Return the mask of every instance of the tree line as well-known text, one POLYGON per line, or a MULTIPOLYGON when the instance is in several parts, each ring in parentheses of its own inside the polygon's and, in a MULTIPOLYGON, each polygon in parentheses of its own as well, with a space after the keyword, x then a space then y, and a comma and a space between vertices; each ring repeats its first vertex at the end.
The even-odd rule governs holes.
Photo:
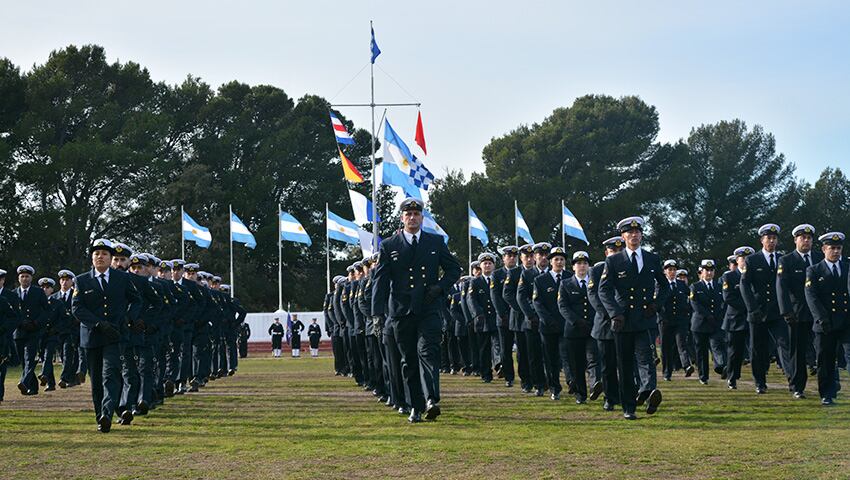
MULTIPOLYGON (((34 265, 40 278, 66 267, 78 273, 88 268, 87 246, 94 237, 114 238, 167 259, 180 257, 180 204, 213 234, 213 245, 204 250, 187 243, 187 258, 226 278, 228 273, 228 205, 236 212, 258 240, 254 251, 234 245, 235 289, 242 302, 253 312, 277 309, 277 204, 300 220, 312 238, 312 247, 284 243, 284 301, 300 309, 318 309, 325 289, 324 203, 334 212, 350 218, 349 200, 329 122, 329 101, 311 94, 295 100, 278 87, 230 81, 215 89, 193 75, 174 85, 154 81, 146 68, 134 62, 108 62, 102 46, 70 46, 52 52, 45 62, 24 71, 7 59, 0 59, 0 244, 0 267, 9 270, 22 263, 34 265)), ((654 248, 693 267, 701 257, 722 259, 737 245, 756 242, 754 228, 769 220, 789 227, 804 220, 820 229, 848 230, 849 217, 838 207, 850 192, 850 183, 839 169, 827 169, 813 186, 796 177, 794 164, 776 151, 773 135, 737 119, 694 128, 688 138, 671 144, 658 142, 658 113, 640 98, 589 95, 555 111, 539 124, 525 125, 492 140, 482 151, 486 171, 467 176, 458 170, 445 171, 430 194, 431 212, 451 237, 449 247, 461 258, 466 258, 466 201, 470 201, 490 230, 494 245, 513 243, 513 202, 516 198, 535 239, 560 243, 559 224, 561 198, 582 222, 595 255, 599 241, 613 234, 614 223, 625 214, 644 214, 650 222, 648 240, 654 248)), ((342 117, 357 144, 345 153, 363 173, 369 169, 370 134, 342 117)), ((384 237, 395 229, 390 189, 383 188, 379 204, 384 237)), ((334 243, 332 271, 338 272, 360 255, 359 249, 334 243)), ((368 184, 352 187, 369 196, 368 184)), ((473 254, 484 250, 473 240, 473 254)))

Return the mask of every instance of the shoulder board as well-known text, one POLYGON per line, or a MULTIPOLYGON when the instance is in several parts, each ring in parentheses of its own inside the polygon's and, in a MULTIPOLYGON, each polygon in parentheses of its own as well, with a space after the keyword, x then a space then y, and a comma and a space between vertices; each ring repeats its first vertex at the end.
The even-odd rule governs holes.
POLYGON ((812 286, 812 282, 811 279, 807 279, 804 286, 808 288, 812 286))
POLYGON ((729 288, 728 282, 724 281, 722 285, 722 287, 725 291, 726 290, 729 288))
POLYGON ((778 267, 777 271, 777 275, 781 275, 783 272, 783 266, 780 264, 778 267))
POLYGON ((689 299, 693 299, 694 297, 694 293, 692 290, 689 295, 689 299))

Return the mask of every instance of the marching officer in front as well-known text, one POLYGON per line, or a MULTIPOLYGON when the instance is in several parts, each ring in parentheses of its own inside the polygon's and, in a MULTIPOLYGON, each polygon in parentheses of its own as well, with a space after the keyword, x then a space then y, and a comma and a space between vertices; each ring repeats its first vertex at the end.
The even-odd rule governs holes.
POLYGON ((735 249, 733 257, 735 261, 734 265, 730 264, 730 270, 721 277, 723 297, 726 309, 721 328, 726 332, 728 353, 727 358, 727 387, 732 390, 737 389, 737 381, 741 375, 741 367, 747 352, 746 343, 748 328, 746 307, 741 296, 740 283, 741 274, 740 269, 744 267, 746 257, 756 251, 750 246, 743 246, 735 249))
POLYGON ((17 268, 19 287, 14 291, 20 300, 20 323, 14 333, 14 340, 16 344, 18 357, 22 365, 22 374, 18 387, 23 395, 37 395, 39 384, 35 373, 37 352, 40 338, 51 311, 47 297, 40 287, 32 285, 35 269, 28 265, 22 265, 17 268))
MULTIPOLYGON (((519 280, 524 270, 533 267, 534 263, 533 256, 533 246, 527 244, 516 250, 521 259, 521 264, 517 266, 515 258, 512 263, 516 266, 508 268, 502 291, 502 296, 509 309, 509 330, 515 341, 517 349, 516 372, 520 379, 522 393, 528 393, 532 391, 533 385, 529 365, 527 337, 523 327, 525 320, 523 312, 517 300, 517 291, 519 280)), ((511 349, 507 349, 508 357, 511 353, 511 349)), ((504 260, 507 265, 510 259, 504 260)))
POLYGON ((534 287, 532 297, 534 307, 539 319, 539 327, 543 345, 543 356, 547 382, 551 391, 550 398, 555 401, 559 400, 562 389, 560 378, 561 369, 566 366, 566 359, 562 355, 562 343, 567 344, 563 336, 565 320, 559 309, 557 300, 560 284, 572 275, 565 270, 566 254, 562 247, 553 247, 549 252, 548 257, 551 268, 548 272, 539 274, 534 280, 534 287))
POLYGON ((518 249, 516 246, 507 246, 498 250, 502 256, 503 266, 495 271, 491 277, 490 292, 492 302, 497 314, 498 339, 500 343, 500 356, 501 372, 505 380, 506 387, 512 387, 515 379, 515 371, 513 357, 513 349, 515 334, 515 328, 518 327, 518 322, 504 296, 504 286, 512 270, 516 270, 518 249))
POLYGON ((725 309, 721 291, 714 279, 715 267, 715 262, 709 258, 701 261, 700 267, 701 275, 701 281, 693 283, 690 288, 690 299, 693 312, 691 319, 691 330, 695 341, 697 353, 697 367, 700 383, 706 385, 709 378, 709 364, 708 360, 711 338, 720 328, 725 309))
POLYGON ((658 322, 660 326, 662 354, 662 372, 665 380, 670 382, 675 363, 674 356, 678 355, 685 373, 685 377, 689 377, 693 374, 694 370, 687 347, 687 334, 690 325, 689 304, 690 291, 685 283, 676 278, 677 266, 676 261, 671 259, 664 262, 663 267, 668 283, 663 285, 659 288, 668 288, 670 292, 665 302, 661 307, 658 316, 658 322))
POLYGON ((600 380, 596 341, 590 335, 596 313, 588 300, 589 268, 589 254, 584 251, 578 251, 573 254, 572 262, 574 275, 570 278, 561 281, 558 293, 558 307, 565 320, 564 333, 566 344, 562 355, 566 355, 569 369, 572 374, 572 388, 577 404, 584 404, 587 399, 596 400, 603 390, 603 386, 600 380), (588 396, 587 384, 588 380, 592 387, 588 396), (590 374, 588 379, 585 372, 590 374))
POLYGON ((58 386, 64 389, 78 384, 76 374, 79 368, 79 321, 73 317, 71 310, 71 301, 74 289, 74 275, 70 270, 62 269, 58 273, 59 284, 60 288, 53 296, 62 303, 60 315, 64 317, 62 323, 64 329, 60 332, 61 354, 63 368, 60 374, 58 386))
POLYGON ((478 354, 479 364, 479 372, 484 383, 491 383, 493 379, 493 341, 498 340, 497 333, 497 313, 490 294, 491 284, 495 281, 493 277, 496 258, 492 253, 484 252, 477 257, 481 268, 482 274, 471 281, 468 288, 467 298, 468 306, 474 325, 474 329, 478 337, 478 345, 479 351, 472 354, 478 354))
POLYGON ((461 265, 449 251, 441 236, 422 231, 422 212, 424 205, 420 199, 408 198, 401 203, 400 208, 403 230, 383 242, 380 247, 379 262, 374 275, 372 310, 375 315, 387 315, 387 323, 394 323, 394 333, 401 355, 402 374, 411 398, 411 413, 408 421, 419 422, 424 409, 426 419, 433 420, 441 413, 439 383, 441 322, 437 310, 438 300, 448 293, 461 274, 461 265), (421 369, 421 378, 412 374, 421 369), (439 276, 441 268, 444 275, 439 276))
POLYGON ((807 354, 812 343, 813 320, 805 295, 805 281, 807 268, 821 261, 824 257, 821 253, 812 250, 816 228, 808 224, 800 224, 791 231, 795 244, 795 250, 779 258, 776 287, 780 313, 788 325, 790 362, 788 366, 790 381, 789 387, 793 392, 794 398, 799 399, 805 398, 804 393, 808 377, 807 364, 807 354))
POLYGON ((759 253, 747 256, 740 283, 741 294, 747 308, 750 325, 751 363, 757 394, 765 394, 767 390, 766 376, 770 361, 770 339, 775 343, 786 379, 790 378, 790 363, 788 329, 780 314, 776 289, 776 280, 779 263, 779 256, 777 252, 778 238, 780 226, 770 223, 759 228, 758 232, 763 248, 759 253))
POLYGON ((818 390, 823 406, 833 405, 837 390, 836 353, 850 326, 850 299, 848 293, 848 272, 850 264, 842 255, 845 236, 842 232, 829 232, 819 237, 825 259, 807 268, 805 287, 806 300, 813 318, 813 327, 818 368, 818 390))
POLYGON ((127 325, 137 320, 141 306, 141 299, 128 274, 110 267, 114 245, 107 239, 97 239, 90 248, 93 269, 76 277, 77 285, 72 298, 72 313, 81 323, 81 348, 86 348, 91 380, 92 396, 99 432, 106 433, 110 432, 114 412, 120 399, 121 389, 121 366, 119 342, 128 338, 127 325))
MULTIPOLYGON (((603 410, 608 411, 613 411, 615 405, 619 404, 619 384, 618 380, 616 350, 613 333, 611 329, 611 320, 599 296, 599 283, 605 267, 605 261, 596 263, 590 270, 587 293, 588 299, 595 312, 591 335, 596 341, 599 354, 600 373, 604 395, 603 410)), ((624 248, 624 240, 619 235, 608 239, 603 242, 604 254, 606 258, 619 252, 624 248)))
POLYGON ((41 341, 41 347, 43 350, 41 373, 37 376, 41 386, 46 387, 44 391, 54 391, 56 388, 56 381, 54 371, 54 361, 57 350, 60 345, 60 333, 64 332, 66 320, 64 306, 60 300, 54 296, 56 282, 50 278, 45 277, 38 280, 38 285, 41 287, 48 299, 49 309, 47 316, 47 320, 43 329, 43 335, 41 341))
POLYGON ((516 294, 517 302, 524 315, 523 330, 525 332, 528 350, 528 362, 531 381, 535 390, 535 395, 541 398, 548 387, 544 363, 542 337, 540 333, 540 320, 533 303, 534 281, 536 277, 549 271, 549 262, 548 255, 551 248, 550 244, 546 242, 541 242, 530 246, 526 245, 521 248, 521 256, 523 260, 524 269, 520 276, 517 286, 516 294), (530 267, 526 266, 529 256, 534 259, 530 267))
POLYGON ((617 356, 621 400, 625 418, 631 420, 636 419, 636 407, 645 403, 647 414, 654 414, 662 400, 662 394, 656 387, 657 378, 651 347, 650 329, 655 321, 659 306, 664 304, 670 289, 656 287, 668 284, 658 255, 641 248, 644 220, 640 217, 629 217, 620 221, 617 226, 625 242, 626 248, 619 253, 606 258, 605 269, 601 277, 599 289, 600 299, 611 317, 611 328, 614 333, 617 356), (635 359, 645 390, 638 395, 634 377, 635 359))

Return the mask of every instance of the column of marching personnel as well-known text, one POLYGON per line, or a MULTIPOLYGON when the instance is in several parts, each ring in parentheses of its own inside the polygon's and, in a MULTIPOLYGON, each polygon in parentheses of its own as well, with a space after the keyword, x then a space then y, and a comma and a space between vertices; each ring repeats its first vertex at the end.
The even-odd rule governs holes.
POLYGON ((4 397, 3 387, 8 365, 20 363, 22 370, 18 388, 24 396, 37 395, 41 386, 47 391, 77 387, 89 378, 98 431, 105 433, 111 430, 113 416, 117 416, 119 424, 130 425, 136 416, 143 416, 174 395, 196 392, 210 381, 236 374, 238 365, 237 342, 245 326, 246 311, 218 276, 202 271, 197 263, 186 263, 182 259, 162 260, 149 253, 135 253, 126 244, 99 238, 89 247, 92 269, 76 276, 69 270, 58 271, 58 288, 54 279, 45 276, 34 283, 35 269, 27 264, 17 267, 18 287, 13 290, 6 287, 7 272, 0 269, 0 403, 4 397), (62 369, 57 381, 53 366, 55 355, 61 356, 62 369), (37 363, 42 363, 41 373, 36 374, 37 363))
POLYGON ((407 198, 399 208, 403 229, 381 244, 380 252, 348 266, 345 275, 334 276, 324 302, 325 330, 332 339, 335 374, 347 376, 412 422, 435 419, 441 413, 439 374, 462 375, 490 383, 499 377, 509 389, 518 381, 522 393, 559 401, 564 387, 579 405, 602 398, 602 409, 612 412, 619 404, 625 419, 636 419, 638 407, 653 415, 664 400, 657 381, 659 368, 664 381, 672 381, 675 371, 688 378, 696 374, 701 385, 707 385, 712 374, 719 376, 730 390, 737 389, 744 365, 750 365, 755 393, 767 393, 767 371, 775 363, 794 399, 804 399, 809 376, 817 377, 817 393, 822 405, 832 405, 840 388, 839 371, 850 363, 850 321, 848 313, 848 263, 842 252, 844 233, 831 231, 817 237, 813 225, 803 224, 790 231, 794 249, 789 254, 778 251, 781 227, 769 223, 757 229, 761 250, 740 246, 726 258, 726 272, 714 259, 701 259, 694 281, 675 259, 661 260, 659 255, 642 247, 645 222, 642 217, 628 217, 617 223, 618 235, 602 241, 596 263, 588 251, 569 252, 545 242, 499 248, 497 253, 483 252, 470 266, 470 275, 461 276, 459 262, 447 251, 441 237, 421 231, 422 201, 407 198))

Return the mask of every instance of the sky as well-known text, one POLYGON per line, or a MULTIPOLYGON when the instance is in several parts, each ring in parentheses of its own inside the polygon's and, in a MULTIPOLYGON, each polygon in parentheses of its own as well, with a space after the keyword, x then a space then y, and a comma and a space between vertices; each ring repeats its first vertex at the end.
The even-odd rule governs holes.
MULTIPOLYGON (((154 80, 177 84, 191 74, 216 87, 230 80, 277 86, 296 99, 308 93, 322 96, 336 103, 369 103, 369 23, 372 19, 381 53, 375 68, 376 102, 420 102, 429 154, 425 164, 438 175, 449 168, 483 172, 482 149, 490 140, 523 125, 542 121, 556 108, 571 105, 576 98, 587 94, 636 95, 659 110, 660 141, 673 142, 686 137, 694 126, 739 118, 776 135, 777 150, 797 165, 800 177, 813 183, 826 166, 850 168, 850 2, 736 1, 691 2, 656 0, 645 2, 583 1, 462 1, 398 2, 376 1, 234 1, 54 2, 4 2, 0 52, 26 71, 45 61, 51 51, 72 44, 102 44, 110 60, 135 61, 148 68, 154 80)), ((417 108, 396 107, 386 113, 396 131, 412 142, 417 108)), ((360 128, 370 128, 369 109, 351 107, 338 109, 360 128)))

